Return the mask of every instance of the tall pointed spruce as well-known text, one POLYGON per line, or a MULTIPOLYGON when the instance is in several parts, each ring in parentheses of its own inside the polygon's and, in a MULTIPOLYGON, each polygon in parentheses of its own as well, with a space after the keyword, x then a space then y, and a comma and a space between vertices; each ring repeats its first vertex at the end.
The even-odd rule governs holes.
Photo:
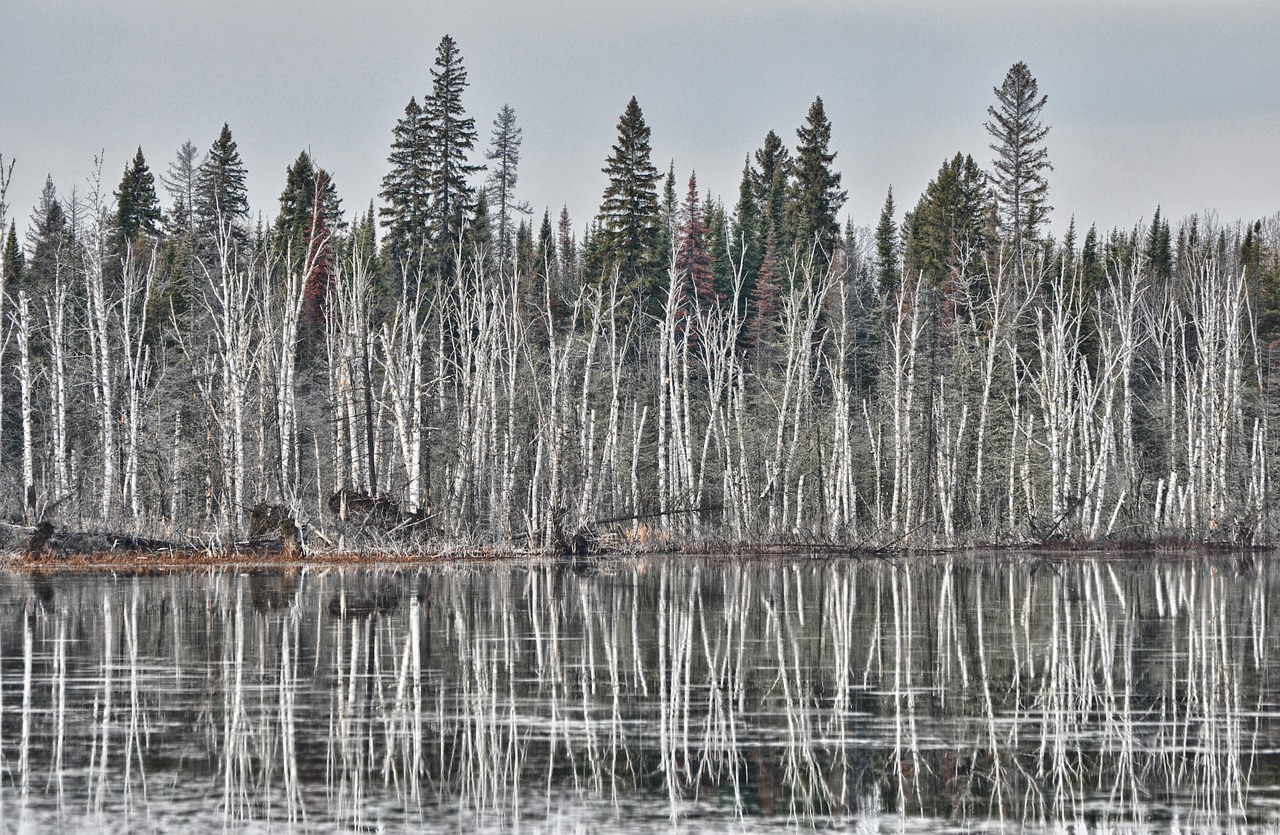
POLYGON ((489 149, 484 154, 490 164, 486 184, 486 190, 490 210, 496 222, 493 232, 496 242, 496 258, 501 269, 505 270, 510 268, 513 255, 513 212, 527 216, 533 211, 529 203, 517 201, 515 195, 522 138, 522 130, 516 125, 515 110, 505 103, 494 120, 489 149))
POLYGON ((1048 184, 1043 172, 1052 170, 1047 149, 1041 145, 1050 129, 1041 123, 1041 112, 1048 98, 1039 94, 1036 80, 1023 62, 1018 62, 1008 72, 1001 87, 994 89, 997 102, 987 110, 992 120, 984 124, 993 141, 989 147, 996 153, 991 179, 995 191, 1000 229, 1019 261, 1024 257, 1026 245, 1035 243, 1051 209, 1047 201, 1048 184))
MULTIPOLYGON (((621 274, 623 286, 644 296, 650 296, 657 287, 656 266, 664 254, 655 251, 660 238, 658 202, 656 186, 660 176, 651 160, 650 133, 637 100, 633 95, 618 124, 618 141, 602 170, 609 178, 599 213, 602 240, 598 242, 606 269, 616 264, 621 274)), ((601 275, 593 275, 592 280, 599 280, 601 275)))
POLYGON ((840 230, 837 215, 847 196, 847 192, 840 189, 841 175, 831 168, 836 154, 830 151, 831 123, 826 117, 822 99, 818 96, 810 107, 805 125, 797 130, 798 143, 788 210, 790 243, 799 248, 802 257, 808 254, 810 247, 816 246, 817 259, 823 266, 833 257, 840 238, 840 230))
POLYGON ((475 190, 467 180, 471 174, 483 170, 484 166, 468 164, 468 155, 473 150, 477 136, 474 117, 466 117, 461 98, 467 84, 467 76, 457 44, 446 34, 437 47, 435 66, 431 71, 433 83, 431 95, 425 101, 422 113, 427 128, 429 185, 432 201, 431 214, 435 225, 433 237, 434 263, 442 275, 451 272, 454 264, 454 252, 467 219, 474 208, 475 190))

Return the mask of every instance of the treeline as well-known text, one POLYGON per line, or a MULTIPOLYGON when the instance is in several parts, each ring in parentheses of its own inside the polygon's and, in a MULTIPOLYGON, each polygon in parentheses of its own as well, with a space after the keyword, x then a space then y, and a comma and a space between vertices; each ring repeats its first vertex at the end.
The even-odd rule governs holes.
POLYGON ((994 159, 987 171, 963 152, 947 160, 911 210, 899 219, 891 191, 874 229, 837 222, 845 198, 821 98, 812 103, 793 150, 773 131, 747 159, 733 207, 654 167, 644 115, 633 97, 620 119, 600 212, 578 233, 566 209, 537 221, 517 193, 521 134, 510 106, 499 112, 480 165, 475 124, 461 104, 467 76, 455 42, 442 39, 426 97, 412 98, 394 127, 381 207, 347 216, 332 177, 304 151, 288 169, 275 221, 251 220, 240 153, 227 125, 204 155, 188 141, 161 177, 167 208, 140 148, 110 194, 97 163, 85 193, 46 186, 22 246, 12 219, 4 241, 0 351, 0 467, 10 516, 224 543, 243 535, 251 506, 282 505, 310 530, 311 544, 359 547, 329 497, 379 497, 421 537, 465 543, 548 543, 554 525, 618 520, 628 534, 653 538, 892 545, 1181 537, 1252 542, 1272 539, 1273 340, 1280 335, 1280 216, 1248 224, 1195 215, 1174 225, 1160 215, 1132 229, 1049 237, 1045 100, 1024 63, 1011 67, 988 112, 994 159))

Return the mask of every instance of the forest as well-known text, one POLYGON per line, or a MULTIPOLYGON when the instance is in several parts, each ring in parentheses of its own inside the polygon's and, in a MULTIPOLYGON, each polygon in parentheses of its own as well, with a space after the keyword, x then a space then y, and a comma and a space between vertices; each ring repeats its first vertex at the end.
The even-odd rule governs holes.
POLYGON ((597 216, 577 225, 566 209, 538 214, 518 196, 521 130, 509 105, 497 113, 487 145, 463 104, 468 79, 459 45, 446 35, 438 44, 428 92, 388 118, 390 148, 378 205, 348 213, 333 179, 305 150, 286 171, 278 207, 250 211, 243 164, 229 125, 203 151, 188 140, 157 176, 139 148, 113 189, 114 162, 95 159, 86 186, 60 192, 50 178, 23 234, 3 195, 15 162, 0 158, 0 482, 9 523, 120 531, 220 549, 244 538, 264 508, 296 520, 308 549, 542 548, 566 525, 646 546, 781 544, 859 548, 933 548, 998 544, 1190 542, 1265 544, 1276 538, 1271 435, 1280 334, 1280 216, 1227 222, 1211 214, 1145 220, 1111 231, 1059 222, 1060 240, 1049 234, 1051 162, 1043 96, 1026 63, 1009 68, 985 116, 990 148, 948 157, 909 211, 900 214, 890 189, 877 225, 839 221, 846 194, 829 148, 833 127, 816 97, 792 144, 773 130, 746 156, 738 192, 727 201, 700 188, 695 174, 655 165, 640 102, 627 102, 602 168, 608 179, 597 216))

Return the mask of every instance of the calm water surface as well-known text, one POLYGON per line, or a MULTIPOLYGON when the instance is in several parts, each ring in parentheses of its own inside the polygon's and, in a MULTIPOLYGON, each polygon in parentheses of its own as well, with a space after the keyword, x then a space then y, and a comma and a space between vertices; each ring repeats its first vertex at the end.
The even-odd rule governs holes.
POLYGON ((1273 569, 1267 559, 1075 561, 993 560, 697 562, 648 559, 581 574, 550 565, 244 573, 232 571, 139 576, 0 573, 0 820, 5 831, 752 831, 838 827, 858 831, 1280 831, 1280 680, 1270 676, 1280 650, 1271 622, 1273 569))

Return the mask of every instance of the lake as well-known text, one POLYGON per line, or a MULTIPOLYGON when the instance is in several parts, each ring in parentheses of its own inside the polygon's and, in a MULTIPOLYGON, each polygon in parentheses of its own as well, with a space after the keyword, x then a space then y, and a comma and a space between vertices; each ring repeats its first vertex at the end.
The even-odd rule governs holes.
POLYGON ((852 560, 649 557, 602 564, 593 572, 540 563, 455 564, 406 569, 211 570, 145 574, 0 572, 0 817, 5 831, 500 831, 561 832, 754 831, 837 827, 869 832, 1074 831, 1280 831, 1280 677, 1269 674, 1280 647, 1271 627, 1273 568, 1267 557, 1075 559, 940 557, 852 560))

